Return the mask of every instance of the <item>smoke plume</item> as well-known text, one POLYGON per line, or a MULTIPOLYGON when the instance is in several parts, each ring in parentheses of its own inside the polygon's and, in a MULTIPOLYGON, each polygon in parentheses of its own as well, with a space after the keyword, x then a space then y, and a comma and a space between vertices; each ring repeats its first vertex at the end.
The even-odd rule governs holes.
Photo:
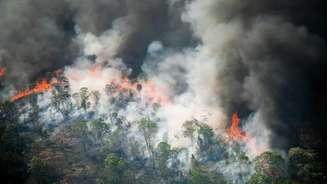
MULTIPOLYGON (((225 133, 232 114, 237 111, 243 120, 241 124, 254 140, 261 140, 253 144, 262 149, 274 148, 283 149, 295 143, 298 129, 311 126, 319 129, 324 127, 324 111, 325 91, 322 87, 325 72, 324 43, 325 32, 321 24, 312 24, 316 20, 322 20, 322 15, 313 11, 320 3, 304 0, 295 2, 259 0, 197 0, 191 1, 177 0, 173 1, 157 0, 97 0, 93 1, 81 0, 30 0, 26 1, 12 0, 0 0, 0 67, 6 68, 6 74, 2 81, 5 93, 11 94, 28 83, 46 75, 51 75, 55 70, 62 69, 71 86, 72 93, 79 92, 81 88, 86 87, 91 91, 100 91, 100 107, 95 111, 100 115, 111 110, 118 110, 120 115, 132 122, 143 116, 148 116, 158 120, 161 128, 159 138, 165 136, 178 146, 188 144, 181 137, 182 125, 186 120, 201 119, 215 129, 218 134, 225 133), (137 98, 122 105, 113 105, 105 94, 105 86, 111 83, 118 84, 120 90, 136 90, 137 98), (305 11, 314 16, 304 18, 305 11), (161 106, 156 107, 155 102, 161 106)), ((85 112, 76 110, 72 116, 79 116, 85 112)), ((43 118, 48 117, 51 113, 46 111, 43 118)), ((78 98, 74 98, 76 104, 80 103, 78 98)), ((123 94, 122 98, 128 98, 128 94, 123 94)), ((252 149, 252 145, 248 145, 246 149, 252 149)), ((49 102, 44 100, 42 106, 49 102)))

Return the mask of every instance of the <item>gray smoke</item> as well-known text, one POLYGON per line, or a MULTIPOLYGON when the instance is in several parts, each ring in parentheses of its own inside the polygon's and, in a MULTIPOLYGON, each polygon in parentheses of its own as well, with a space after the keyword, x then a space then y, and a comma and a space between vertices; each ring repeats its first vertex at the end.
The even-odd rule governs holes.
MULTIPOLYGON (((120 18, 124 19, 129 31, 115 54, 128 68, 132 68, 132 77, 141 74, 144 61, 150 65, 151 61, 157 60, 159 65, 155 64, 154 68, 158 67, 158 71, 167 71, 171 76, 161 74, 182 89, 174 89, 182 95, 184 90, 192 89, 192 93, 200 94, 207 104, 224 111, 228 118, 235 110, 245 119, 250 114, 255 114, 257 121, 253 127, 267 127, 271 132, 271 140, 280 140, 271 143, 273 147, 283 148, 295 142, 298 128, 312 126, 322 128, 324 124, 325 89, 321 86, 325 78, 324 37, 325 33, 323 23, 312 23, 316 21, 322 22, 323 12, 316 12, 317 7, 325 7, 318 1, 301 0, 296 2, 260 0, 196 0, 192 1, 182 0, 93 0, 25 0, 0 0, 0 67, 8 68, 4 81, 5 86, 21 87, 47 73, 71 64, 82 54, 78 44, 74 41, 77 35, 76 30, 98 36, 108 30, 113 29, 113 23, 120 18), (147 50, 148 46, 155 41, 159 41, 166 50, 164 54, 153 55, 163 58, 151 59, 147 50), (202 63, 203 59, 208 61, 202 63)), ((153 77, 157 74, 153 72, 153 77)))
MULTIPOLYGON (((323 103, 318 103, 320 98, 324 98, 322 83, 325 73, 324 44, 322 39, 314 33, 322 33, 307 24, 306 20, 301 24, 300 11, 307 11, 311 12, 311 5, 306 6, 308 1, 287 2, 283 1, 264 1, 254 0, 250 1, 234 0, 229 1, 221 0, 217 1, 211 0, 192 1, 184 18, 192 24, 196 35, 201 38, 203 45, 209 49, 212 54, 223 67, 219 70, 218 82, 220 89, 219 95, 221 100, 221 105, 228 115, 237 110, 243 116, 253 113, 262 118, 260 124, 263 124, 271 130, 271 143, 273 147, 283 148, 295 142, 298 129, 309 125, 315 127, 324 127, 324 112, 318 109, 324 108, 323 103)), ((311 18, 319 16, 314 14, 311 18)))
POLYGON ((38 0, 29 0, 25 1, 13 0, 0 0, 0 67, 7 67, 6 85, 12 84, 18 87, 22 87, 28 82, 33 81, 47 72, 51 72, 64 66, 73 63, 75 58, 80 54, 78 46, 73 40, 76 35, 76 28, 80 28, 82 32, 89 32, 93 34, 98 35, 111 28, 114 20, 123 16, 131 28, 131 32, 120 50, 117 54, 121 57, 128 66, 133 68, 135 72, 140 72, 140 67, 148 45, 153 39, 162 40, 167 45, 177 48, 185 46, 191 42, 191 33, 187 24, 181 22, 180 17, 183 7, 183 3, 177 3, 171 6, 169 2, 162 0, 146 0, 140 1, 128 0, 124 1, 118 0, 97 0, 93 1, 83 0, 60 0, 56 1, 46 0, 42 1, 38 0))

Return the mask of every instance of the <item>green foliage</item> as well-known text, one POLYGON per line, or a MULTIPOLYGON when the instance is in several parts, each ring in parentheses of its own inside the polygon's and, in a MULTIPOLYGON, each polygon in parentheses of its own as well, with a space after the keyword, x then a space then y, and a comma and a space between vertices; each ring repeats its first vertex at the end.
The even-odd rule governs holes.
POLYGON ((125 129, 124 129, 122 125, 122 121, 117 119, 121 119, 117 117, 116 119, 115 117, 116 128, 113 128, 111 133, 110 135, 108 131, 108 136, 109 134, 106 144, 106 146, 104 146, 103 151, 112 152, 121 152, 123 149, 124 144, 127 140, 127 133, 125 129), (119 122, 121 123, 117 123, 118 122, 119 122))
POLYGON ((157 124, 149 119, 150 118, 143 118, 138 122, 138 126, 139 130, 140 130, 148 137, 150 137, 156 133, 158 129, 157 124))
POLYGON ((282 178, 287 176, 286 164, 284 159, 276 152, 265 152, 260 155, 261 156, 256 157, 254 161, 255 163, 255 171, 264 175, 277 178, 282 178))
POLYGON ((206 167, 199 163, 198 162, 193 156, 192 159, 192 167, 190 172, 190 176, 189 183, 192 184, 224 184, 226 183, 223 177, 223 176, 218 173, 213 172, 209 171, 206 167))
POLYGON ((170 169, 168 168, 168 164, 169 160, 172 156, 172 153, 171 146, 165 142, 160 142, 157 147, 156 152, 156 164, 158 168, 160 175, 165 178, 169 177, 170 173, 170 169))
POLYGON ((203 136, 204 139, 209 140, 212 138, 213 138, 214 134, 213 129, 207 125, 205 124, 201 124, 199 125, 198 134, 202 136, 203 136))
POLYGON ((209 177, 207 172, 200 168, 195 168, 191 170, 191 178, 190 183, 193 184, 208 184, 212 183, 209 177))
POLYGON ((290 179, 286 178, 277 178, 262 174, 258 173, 257 173, 253 175, 252 176, 248 182, 246 183, 249 184, 292 184, 292 181, 290 179))
POLYGON ((289 183, 290 181, 288 178, 287 170, 285 161, 281 156, 281 155, 276 152, 265 152, 258 156, 254 159, 255 168, 256 174, 252 175, 248 182, 248 184, 272 184, 289 183))
POLYGON ((155 168, 156 167, 155 164, 156 164, 155 162, 154 153, 152 145, 152 139, 155 135, 157 132, 158 128, 156 123, 152 121, 148 118, 142 118, 138 123, 138 128, 141 132, 144 138, 148 152, 149 152, 152 158, 153 167, 155 168))
MULTIPOLYGON (((191 167, 187 169, 189 163, 190 155, 188 148, 176 148, 164 141, 156 145, 154 140, 159 128, 156 122, 146 117, 134 123, 129 122, 116 112, 109 114, 109 123, 100 118, 96 119, 90 118, 92 113, 86 112, 87 116, 63 125, 66 126, 50 136, 36 136, 37 126, 42 130, 44 125, 39 121, 39 114, 42 109, 38 106, 36 98, 31 97, 26 101, 32 108, 26 113, 29 117, 24 119, 23 123, 19 120, 20 114, 15 104, 8 102, 0 103, 0 175, 11 179, 1 181, 5 183, 77 183, 128 184, 132 183, 141 184, 157 183, 182 184, 216 184, 233 183, 264 184, 323 183, 325 179, 324 169, 315 151, 298 148, 289 149, 288 162, 276 152, 266 152, 252 160, 248 158, 239 143, 231 145, 223 141, 214 132, 212 128, 204 123, 194 120, 188 121, 183 124, 184 129, 183 136, 191 140, 195 152, 191 159, 191 167), (220 172, 221 168, 226 176, 228 170, 233 169, 232 177, 224 177, 220 172), (255 169, 255 174, 249 171, 253 165, 255 169), (289 171, 292 177, 289 179, 289 171), (230 168, 225 170, 225 166, 230 168)), ((86 110, 89 108, 89 97, 99 98, 97 92, 88 93, 88 89, 83 88, 78 95, 80 107, 86 110)), ((62 108, 61 103, 70 98, 63 93, 55 98, 58 108, 62 108)), ((165 136, 161 140, 167 140, 165 136)))
POLYGON ((152 148, 151 141, 152 137, 157 133, 158 128, 156 123, 152 121, 148 118, 142 118, 138 123, 138 127, 139 131, 141 131, 144 137, 146 143, 147 149, 151 152, 152 152, 152 148))
POLYGON ((248 182, 248 184, 271 184, 272 182, 271 176, 270 178, 269 176, 258 173, 257 173, 253 175, 252 176, 248 182))
POLYGON ((103 178, 102 179, 102 183, 115 184, 123 183, 125 179, 124 176, 125 175, 124 173, 126 170, 128 166, 126 161, 120 157, 113 153, 110 153, 106 158, 104 162, 105 166, 105 174, 103 178))
POLYGON ((214 134, 212 128, 205 124, 200 124, 198 129, 197 131, 199 136, 198 137, 198 145, 200 148, 200 150, 204 151, 209 150, 211 146, 212 146, 214 142, 213 143, 214 134))
POLYGON ((63 117, 67 116, 72 109, 73 105, 71 100, 71 96, 70 92, 69 83, 67 78, 63 76, 61 76, 58 78, 60 81, 60 83, 56 85, 53 86, 52 95, 51 97, 52 105, 58 112, 62 113, 63 117))
POLYGON ((292 181, 290 179, 286 178, 277 178, 262 174, 258 173, 252 175, 247 184, 292 184, 292 181))
POLYGON ((106 123, 104 122, 100 119, 89 122, 91 123, 90 124, 90 133, 93 138, 95 143, 97 144, 101 144, 107 137, 110 133, 110 126, 106 123))
POLYGON ((27 166, 26 159, 24 154, 29 151, 29 147, 31 142, 32 137, 28 136, 24 136, 19 133, 28 128, 25 125, 18 122, 19 115, 20 115, 15 104, 8 102, 0 103, 0 177, 2 178, 1 182, 6 183, 22 183, 26 180, 27 176, 27 166))
POLYGON ((222 148, 219 141, 216 137, 214 133, 213 129, 206 124, 202 123, 197 123, 197 135, 198 133, 197 146, 199 147, 198 152, 197 151, 199 157, 203 158, 204 160, 211 161, 217 161, 221 158, 223 153, 222 148))
POLYGON ((116 172, 120 172, 125 171, 123 170, 127 167, 127 163, 121 158, 116 155, 117 154, 112 153, 108 155, 105 160, 105 167, 110 169, 116 172))
POLYGON ((318 159, 318 155, 312 150, 308 149, 304 149, 297 147, 296 148, 292 148, 290 149, 288 154, 289 164, 289 169, 291 173, 292 178, 296 179, 302 183, 325 183, 325 172, 326 172, 322 163, 320 163, 318 159))

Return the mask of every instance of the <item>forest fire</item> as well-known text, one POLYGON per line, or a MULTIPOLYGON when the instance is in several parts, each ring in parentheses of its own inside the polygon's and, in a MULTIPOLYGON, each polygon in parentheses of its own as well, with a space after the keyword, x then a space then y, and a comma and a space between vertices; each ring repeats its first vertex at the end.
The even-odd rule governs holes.
POLYGON ((48 90, 51 89, 51 84, 45 79, 43 79, 38 82, 37 83, 35 87, 28 89, 22 91, 15 95, 10 98, 10 102, 11 101, 13 102, 28 96, 34 94, 43 92, 48 90))
MULTIPOLYGON (((126 75, 120 76, 115 73, 111 74, 112 73, 106 73, 110 75, 106 76, 105 72, 108 72, 99 64, 95 64, 88 69, 86 73, 81 72, 73 70, 66 74, 69 79, 75 82, 80 83, 87 81, 108 81, 109 84, 116 86, 117 92, 122 93, 129 91, 134 92, 135 95, 139 96, 143 96, 152 104, 159 104, 163 106, 171 103, 169 96, 165 95, 166 88, 162 86, 158 86, 158 84, 151 80, 145 80, 137 82, 131 81, 126 75), (113 78, 109 81, 105 78, 113 78)), ((49 82, 45 79, 41 80, 37 83, 35 87, 24 90, 13 96, 9 100, 13 102, 35 93, 40 93, 50 89, 54 83, 58 83, 57 77, 62 75, 62 71, 54 71, 54 78, 49 82)))
POLYGON ((152 81, 146 81, 142 86, 146 91, 148 95, 149 100, 153 103, 158 103, 162 105, 166 105, 171 103, 169 97, 162 92, 166 90, 155 85, 156 84, 152 81))
POLYGON ((2 67, 0 67, 0 77, 3 77, 6 73, 6 69, 2 67))
POLYGON ((116 68, 111 68, 110 70, 106 70, 110 68, 108 68, 96 63, 89 67, 85 72, 77 70, 72 70, 67 74, 69 79, 73 80, 75 82, 79 83, 84 82, 89 80, 108 81, 105 83, 115 86, 118 93, 124 93, 128 91, 135 92, 134 94, 137 95, 145 96, 148 101, 153 104, 158 103, 156 104, 165 105, 170 104, 170 98, 165 94, 166 88, 162 86, 158 86, 158 84, 151 80, 131 81, 125 73, 121 75, 121 71, 116 68))
POLYGON ((137 90, 137 84, 135 83, 129 82, 131 81, 127 78, 129 77, 124 76, 120 83, 116 82, 119 80, 112 80, 111 84, 112 82, 113 84, 118 86, 118 90, 121 92, 122 92, 126 90, 137 90))
POLYGON ((134 83, 129 80, 128 77, 124 76, 120 83, 116 81, 119 81, 117 80, 113 80, 112 79, 111 84, 118 86, 118 90, 121 92, 123 92, 127 90, 140 91, 144 91, 148 98, 151 103, 157 103, 161 105, 165 105, 170 104, 170 100, 169 97, 164 94, 163 91, 165 91, 165 88, 161 87, 159 87, 152 81, 145 81, 138 83, 134 83))
POLYGON ((246 134, 246 133, 240 130, 239 126, 239 122, 240 120, 237 113, 235 112, 232 117, 232 123, 231 127, 227 130, 228 135, 231 139, 236 141, 240 140, 245 141, 249 139, 249 138, 246 134))

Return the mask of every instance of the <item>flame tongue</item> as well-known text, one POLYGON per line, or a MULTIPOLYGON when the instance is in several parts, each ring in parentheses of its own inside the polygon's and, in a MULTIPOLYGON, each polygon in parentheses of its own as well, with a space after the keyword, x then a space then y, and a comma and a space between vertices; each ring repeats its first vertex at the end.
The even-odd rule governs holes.
POLYGON ((37 83, 35 87, 28 89, 25 90, 20 92, 17 94, 11 97, 10 100, 13 102, 23 98, 30 95, 43 92, 48 90, 51 89, 51 84, 49 84, 49 82, 45 79, 43 79, 38 82, 37 83))
POLYGON ((249 138, 248 137, 245 132, 241 131, 239 128, 239 122, 240 120, 237 114, 238 113, 234 113, 232 117, 232 125, 227 131, 228 134, 231 139, 236 140, 241 140, 245 141, 249 138))
POLYGON ((0 67, 0 77, 3 77, 6 73, 6 69, 2 67, 0 67))

